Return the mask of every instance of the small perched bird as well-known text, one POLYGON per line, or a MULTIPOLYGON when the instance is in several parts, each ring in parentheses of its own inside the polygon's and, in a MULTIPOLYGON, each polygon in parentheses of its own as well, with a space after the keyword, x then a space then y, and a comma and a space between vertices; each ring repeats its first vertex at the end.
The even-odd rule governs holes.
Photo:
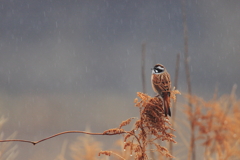
POLYGON ((170 95, 171 83, 170 76, 166 69, 163 65, 159 64, 156 64, 152 70, 151 81, 153 90, 159 95, 157 96, 161 96, 163 100, 164 110, 165 115, 167 118, 167 115, 171 116, 170 103, 170 95))

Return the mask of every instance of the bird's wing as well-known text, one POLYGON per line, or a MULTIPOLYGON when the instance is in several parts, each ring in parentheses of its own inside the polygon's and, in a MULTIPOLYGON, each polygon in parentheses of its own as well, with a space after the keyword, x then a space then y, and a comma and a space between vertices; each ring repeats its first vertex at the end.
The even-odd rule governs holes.
POLYGON ((155 77, 153 81, 155 86, 158 91, 162 91, 159 93, 164 92, 170 92, 171 88, 171 86, 170 75, 166 72, 164 73, 157 75, 161 77, 155 77))

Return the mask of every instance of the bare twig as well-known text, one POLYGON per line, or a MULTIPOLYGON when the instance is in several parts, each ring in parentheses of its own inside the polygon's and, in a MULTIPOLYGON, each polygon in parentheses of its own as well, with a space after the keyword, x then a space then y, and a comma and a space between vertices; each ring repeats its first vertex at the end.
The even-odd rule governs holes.
POLYGON ((94 133, 82 131, 63 131, 65 132, 61 132, 48 137, 37 141, 32 141, 26 140, 16 139, 4 140, 0 140, 0 142, 21 142, 30 143, 34 145, 35 145, 46 140, 59 136, 64 134, 73 133, 81 133, 91 135, 117 135, 127 133, 131 133, 126 131, 125 131, 114 133, 94 133))
POLYGON ((145 72, 145 62, 146 48, 146 43, 143 43, 142 46, 142 56, 141 65, 141 69, 142 81, 143 93, 146 93, 146 87, 145 72))
MULTIPOLYGON (((177 56, 176 64, 175 73, 174 85, 175 89, 178 89, 178 79, 179 71, 180 57, 180 53, 178 53, 177 56)), ((173 104, 173 115, 172 113, 173 117, 172 115, 172 121, 173 123, 172 124, 174 129, 175 116, 176 112, 176 108, 177 96, 176 99, 174 103, 173 104)))
MULTIPOLYGON (((175 73, 174 86, 176 90, 178 86, 178 79, 179 69, 180 57, 180 53, 178 53, 177 56, 176 64, 175 73)), ((176 99, 174 103, 173 102, 172 112, 173 110, 172 115, 172 126, 174 129, 175 117, 176 110, 177 96, 176 99)), ((172 143, 170 143, 169 150, 170 154, 174 155, 173 154, 173 148, 172 143)), ((173 132, 171 129, 171 134, 173 134, 173 132)))
POLYGON ((32 141, 26 140, 16 139, 4 140, 0 140, 0 142, 21 142, 30 143, 34 145, 35 145, 46 140, 48 140, 55 137, 65 134, 72 133, 81 133, 91 135, 117 135, 127 133, 133 135, 136 139, 140 146, 141 151, 143 152, 143 147, 142 149, 141 143, 139 139, 136 135, 131 132, 127 131, 124 131, 112 133, 94 133, 82 131, 63 131, 65 132, 61 132, 48 137, 40 140, 38 141, 32 141))
MULTIPOLYGON (((190 77, 189 64, 188 47, 188 31, 186 19, 186 0, 182 0, 182 16, 183 20, 184 38, 184 53, 186 77, 187 81, 188 91, 189 97, 188 101, 189 109, 190 113, 194 113, 193 112, 193 107, 191 101, 192 90, 191 89, 191 82, 190 77)), ((191 130, 191 134, 190 145, 188 159, 191 160, 189 159, 195 160, 195 138, 194 129, 193 118, 194 117, 190 116, 191 130)))

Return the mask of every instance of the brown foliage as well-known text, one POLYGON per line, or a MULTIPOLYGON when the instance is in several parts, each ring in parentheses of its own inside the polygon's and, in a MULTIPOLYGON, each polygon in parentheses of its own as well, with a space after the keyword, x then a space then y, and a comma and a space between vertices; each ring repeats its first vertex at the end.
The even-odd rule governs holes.
MULTIPOLYGON (((124 139, 124 145, 123 147, 126 152, 127 149, 130 153, 130 155, 133 155, 135 160, 144 160, 148 159, 147 152, 157 152, 166 157, 174 158, 168 151, 166 148, 157 143, 157 140, 166 141, 176 143, 174 139, 174 135, 170 133, 171 130, 175 130, 171 127, 171 125, 168 118, 164 116, 163 103, 160 97, 151 97, 144 93, 138 92, 137 95, 140 99, 139 101, 137 98, 134 100, 135 106, 140 108, 140 119, 135 122, 134 127, 131 131, 125 131, 122 127, 127 125, 131 122, 133 118, 130 118, 120 124, 119 128, 109 129, 102 134, 107 134, 120 133, 125 132, 124 139), (156 149, 147 150, 148 145, 152 144, 156 149)), ((122 159, 127 159, 126 155, 119 156, 119 154, 109 151, 103 151, 99 154, 104 154, 109 156, 113 153, 122 159)), ((171 98, 175 100, 175 94, 179 94, 179 91, 173 90, 171 94, 171 98)))
POLYGON ((190 97, 192 103, 194 107, 194 112, 190 113, 189 111, 186 112, 189 117, 193 117, 192 119, 193 123, 196 127, 198 134, 195 140, 200 140, 204 142, 202 144, 205 148, 205 159, 212 159, 212 158, 221 160, 230 159, 240 159, 240 145, 239 141, 240 137, 240 111, 239 107, 240 105, 240 101, 236 99, 235 94, 233 93, 230 95, 224 95, 219 98, 214 97, 212 100, 206 101, 199 97, 195 96, 190 97))
POLYGON ((132 120, 133 119, 136 117, 132 117, 124 121, 120 124, 119 128, 123 128, 121 127, 128 125, 132 120))
POLYGON ((73 160, 97 160, 97 158, 96 156, 99 151, 100 149, 101 151, 101 146, 102 144, 94 139, 94 138, 88 135, 84 135, 86 136, 79 136, 77 140, 72 144, 70 146, 71 152, 72 150, 71 156, 73 160))

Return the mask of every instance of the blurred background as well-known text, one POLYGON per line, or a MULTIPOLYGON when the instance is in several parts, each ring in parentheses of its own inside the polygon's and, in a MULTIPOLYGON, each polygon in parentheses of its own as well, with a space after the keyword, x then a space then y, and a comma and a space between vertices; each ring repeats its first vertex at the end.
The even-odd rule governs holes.
MULTIPOLYGON (((146 92, 151 96, 155 95, 152 90, 150 80, 151 72, 150 68, 156 63, 162 63, 174 79, 175 66, 177 53, 181 53, 181 57, 178 89, 183 93, 187 93, 187 88, 183 60, 184 46, 182 12, 181 1, 165 0, 152 0, 146 1, 132 0, 116 1, 106 0, 102 1, 26 0, 1 0, 0 5, 1 36, 0 41, 0 114, 8 119, 1 131, 6 139, 12 133, 17 131, 17 139, 37 140, 65 130, 84 130, 89 127, 92 132, 102 132, 107 129, 116 127, 124 120, 131 117, 137 117, 139 113, 138 108, 134 107, 133 101, 136 97, 136 92, 142 91, 141 68, 141 45, 146 42, 146 92)), ((190 73, 193 93, 207 99, 211 98, 217 85, 220 95, 230 93, 234 84, 239 85, 240 76, 239 72, 240 66, 240 1, 236 0, 227 1, 221 0, 187 0, 186 10, 189 40, 190 73)), ((17 143, 19 152, 17 159, 54 159, 61 151, 62 145, 66 139, 70 145, 79 135, 73 134, 67 134, 41 143, 35 146, 23 143, 17 143)), ((111 149, 114 142, 114 137, 95 136, 104 144, 104 149, 111 149)), ((181 119, 182 105, 184 101, 183 96, 178 96, 180 102, 177 106, 177 118, 181 119)), ((116 140, 122 136, 116 136, 116 140)))

